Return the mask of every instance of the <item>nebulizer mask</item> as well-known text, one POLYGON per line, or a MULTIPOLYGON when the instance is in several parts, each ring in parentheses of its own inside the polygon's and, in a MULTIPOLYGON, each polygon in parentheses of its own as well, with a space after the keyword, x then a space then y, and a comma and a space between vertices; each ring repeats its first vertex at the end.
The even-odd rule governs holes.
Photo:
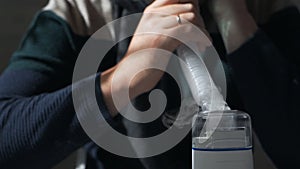
MULTIPOLYGON (((218 74, 222 67, 223 74, 224 72, 220 58, 213 58, 219 55, 212 46, 200 51, 196 51, 186 46, 182 45, 177 50, 177 54, 184 64, 181 64, 181 74, 184 78, 180 85, 184 88, 188 88, 189 92, 182 92, 181 94, 186 95, 191 94, 192 100, 187 99, 181 103, 181 109, 185 110, 186 117, 175 117, 183 120, 176 120, 181 123, 171 124, 179 127, 182 125, 190 124, 188 119, 192 119, 192 169, 253 169, 252 144, 252 137, 251 120, 248 114, 240 111, 230 110, 219 88, 215 85, 214 80, 219 81, 218 80, 218 74), (214 74, 214 79, 212 78, 211 74, 214 74)), ((165 119, 170 119, 167 112, 165 119)))

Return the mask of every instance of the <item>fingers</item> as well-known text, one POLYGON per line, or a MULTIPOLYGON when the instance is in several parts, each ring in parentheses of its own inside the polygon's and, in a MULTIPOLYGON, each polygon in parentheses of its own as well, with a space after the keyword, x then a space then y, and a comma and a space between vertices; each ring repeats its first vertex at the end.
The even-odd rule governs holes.
POLYGON ((198 1, 196 0, 154 0, 154 1, 151 5, 154 7, 159 7, 167 5, 175 4, 188 3, 193 3, 194 5, 198 4, 198 1))
POLYGON ((196 15, 195 14, 191 12, 186 12, 188 13, 182 13, 179 15, 171 15, 169 16, 164 18, 164 22, 161 23, 163 27, 167 29, 178 26, 179 25, 192 23, 194 24, 196 19, 196 15), (179 17, 181 18, 178 18, 179 17))
MULTIPOLYGON (((133 40, 135 42, 143 36, 143 40, 138 43, 131 43, 135 46, 140 46, 140 48, 146 48, 150 47, 166 49, 167 50, 172 51, 181 43, 169 37, 187 38, 187 41, 194 41, 193 38, 199 39, 195 34, 200 31, 205 28, 202 18, 195 4, 199 5, 197 0, 156 0, 146 8, 142 17, 140 23, 137 28, 133 40), (158 35, 166 35, 164 36, 156 36, 158 35), (147 41, 143 41, 146 37, 147 41), (147 42, 145 44, 140 42, 147 42)), ((137 47, 132 48, 134 52, 137 48, 137 47)))
MULTIPOLYGON (((145 9, 144 13, 159 13, 167 16, 168 15, 178 15, 184 13, 192 12, 196 14, 200 13, 199 12, 197 8, 196 8, 194 4, 190 3, 178 4, 172 4, 155 8, 151 6, 145 9)), ((156 0, 159 1, 161 0, 156 0)))
POLYGON ((196 18, 196 14, 192 12, 187 12, 189 13, 183 13, 178 16, 181 18, 181 23, 184 24, 184 23, 189 22, 194 23, 194 22, 196 18))
POLYGON ((204 24, 202 18, 198 9, 194 3, 198 0, 155 0, 154 3, 149 6, 144 12, 144 13, 148 13, 159 14, 157 15, 153 15, 156 16, 160 15, 161 16, 159 22, 158 22, 161 26, 161 28, 169 28, 178 25, 177 20, 177 16, 179 16, 182 18, 182 22, 183 24, 187 23, 191 23, 196 25, 202 28, 204 28, 204 24), (156 5, 158 7, 153 7, 156 5))
POLYGON ((198 5, 198 0, 154 0, 154 2, 148 6, 144 12, 157 13, 162 13, 170 15, 177 15, 183 13, 189 12, 193 12, 199 14, 200 14, 199 8, 198 5))
POLYGON ((154 0, 154 2, 150 5, 154 7, 159 7, 172 4, 176 4, 179 3, 179 0, 154 0))
POLYGON ((165 11, 168 13, 166 14, 173 15, 177 15, 182 13, 191 12, 196 12, 193 4, 189 3, 184 3, 186 4, 174 4, 163 7, 161 7, 161 11, 165 11))

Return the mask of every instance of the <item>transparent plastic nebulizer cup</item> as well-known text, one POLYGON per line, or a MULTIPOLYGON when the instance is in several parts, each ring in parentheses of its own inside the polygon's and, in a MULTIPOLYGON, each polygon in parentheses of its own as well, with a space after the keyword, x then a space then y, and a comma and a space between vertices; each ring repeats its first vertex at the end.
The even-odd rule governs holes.
POLYGON ((201 112, 195 115, 193 119, 192 140, 192 163, 193 169, 253 169, 252 142, 251 120, 248 114, 240 111, 227 110, 223 111, 201 112))

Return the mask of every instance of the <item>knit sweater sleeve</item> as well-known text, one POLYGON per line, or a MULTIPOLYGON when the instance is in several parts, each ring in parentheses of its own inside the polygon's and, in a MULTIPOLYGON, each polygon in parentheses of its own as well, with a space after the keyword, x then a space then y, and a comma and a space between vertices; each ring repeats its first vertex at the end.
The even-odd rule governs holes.
MULTIPOLYGON (((84 43, 84 38, 74 36, 65 22, 50 12, 40 12, 36 17, 33 22, 22 42, 19 49, 15 52, 8 67, 0 77, 0 165, 2 169, 23 168, 50 168, 81 146, 90 141, 81 126, 75 112, 72 97, 72 90, 84 90, 87 84, 91 83, 96 84, 95 80, 99 81, 99 74, 91 76, 79 81, 72 86, 71 83, 73 66, 76 60, 79 45, 84 43)), ((100 108, 101 112, 106 114, 108 121, 110 117, 101 96, 101 91, 99 85, 96 91, 98 101, 97 108, 100 108)), ((88 100, 83 94, 79 99, 83 101, 80 106, 85 107, 88 100)), ((86 111, 92 111, 94 110, 86 107, 86 111)), ((86 113, 83 108, 81 113, 86 113)))
POLYGON ((299 168, 298 158, 299 146, 296 146, 300 140, 296 136, 299 130, 299 108, 298 108, 300 97, 299 77, 300 77, 299 47, 300 29, 300 15, 297 9, 291 7, 274 15, 268 24, 264 26, 246 43, 239 49, 227 57, 230 64, 237 87, 246 110, 251 115, 254 128, 262 142, 263 146, 278 168, 299 168))

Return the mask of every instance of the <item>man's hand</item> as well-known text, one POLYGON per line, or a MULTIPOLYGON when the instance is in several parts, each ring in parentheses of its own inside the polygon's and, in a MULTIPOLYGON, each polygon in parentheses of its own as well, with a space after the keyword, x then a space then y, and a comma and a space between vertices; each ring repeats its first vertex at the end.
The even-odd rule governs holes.
MULTIPOLYGON (((142 69, 159 65, 166 68, 171 54, 181 43, 181 42, 171 37, 182 37, 192 41, 196 41, 200 38, 194 35, 190 35, 193 28, 197 27, 203 30, 205 30, 202 18, 199 11, 197 0, 170 0, 156 0, 146 8, 132 39, 125 57, 113 68, 102 73, 101 80, 101 87, 105 101, 109 110, 114 116, 117 111, 112 100, 112 94, 117 95, 121 93, 125 90, 130 90, 130 99, 132 99, 139 95, 152 89, 158 82, 164 73, 163 71, 151 69, 142 69), (161 53, 157 53, 155 49, 161 49, 169 52, 161 53), (178 23, 178 15, 182 21, 178 23), (146 52, 141 52, 141 51, 149 50, 146 52), (129 86, 125 84, 130 84, 129 86)), ((118 105, 125 106, 129 103, 125 101, 122 103, 118 103, 118 105)))
POLYGON ((169 36, 177 36, 181 34, 185 34, 188 35, 191 28, 191 24, 196 25, 205 32, 205 28, 202 17, 200 15, 199 8, 196 0, 156 0, 146 8, 134 35, 130 44, 127 55, 136 51, 148 48, 157 48, 167 50, 173 52, 180 44, 180 42, 169 36), (181 25, 176 21, 178 15, 181 19, 181 25))

